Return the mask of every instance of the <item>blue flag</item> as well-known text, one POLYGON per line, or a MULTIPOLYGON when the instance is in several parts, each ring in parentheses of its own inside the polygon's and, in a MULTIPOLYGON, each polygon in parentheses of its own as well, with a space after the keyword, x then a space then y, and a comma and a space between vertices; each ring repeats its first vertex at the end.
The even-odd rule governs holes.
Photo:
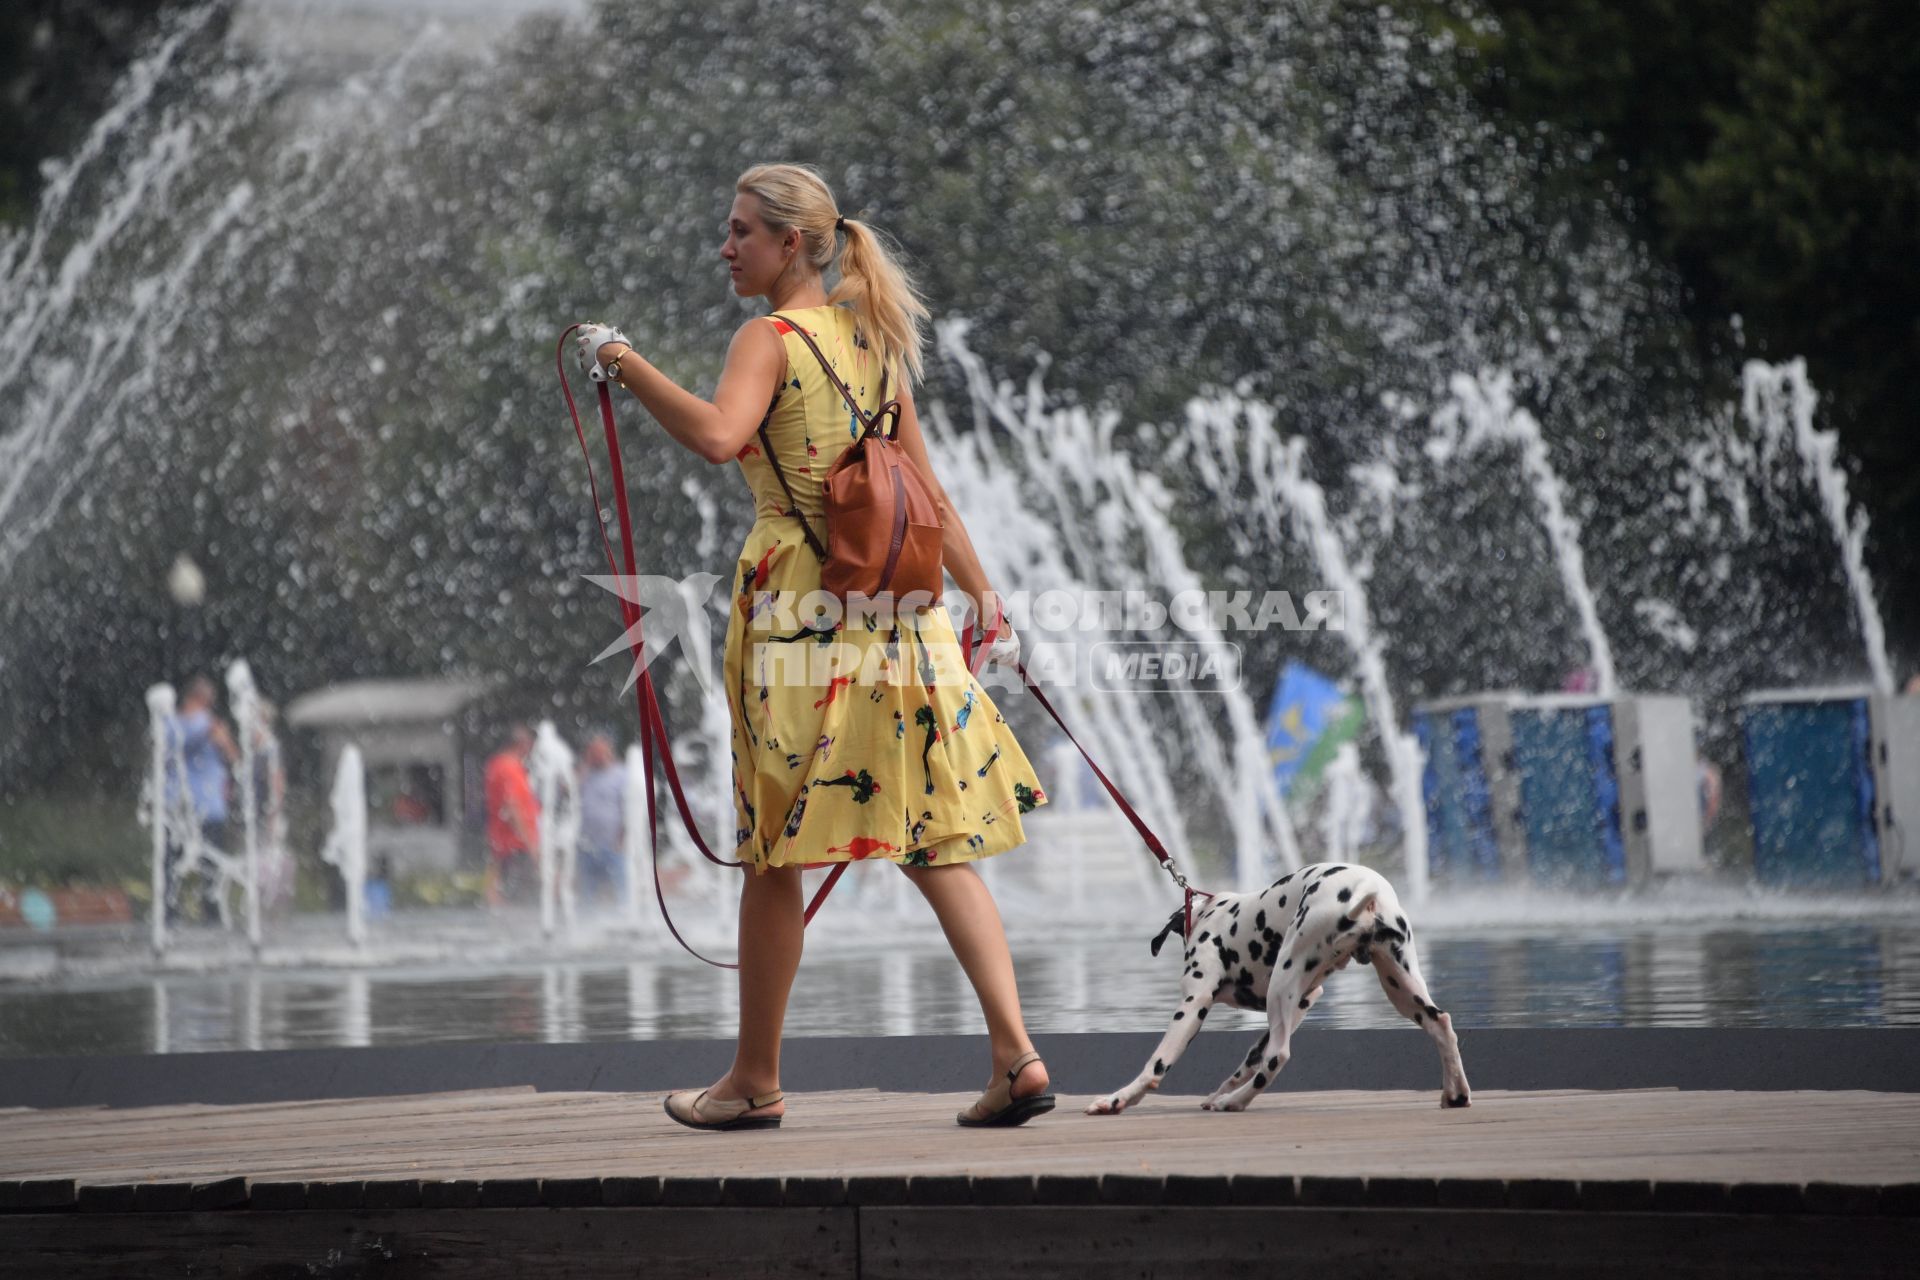
POLYGON ((1311 667, 1290 659, 1283 669, 1269 709, 1267 725, 1267 753, 1280 787, 1284 793, 1324 731, 1340 712, 1348 698, 1333 681, 1311 667))

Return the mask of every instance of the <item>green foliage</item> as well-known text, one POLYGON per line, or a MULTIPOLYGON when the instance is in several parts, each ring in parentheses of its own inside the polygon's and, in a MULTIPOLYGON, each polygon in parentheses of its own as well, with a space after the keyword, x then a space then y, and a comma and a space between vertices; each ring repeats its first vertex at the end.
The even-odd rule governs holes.
POLYGON ((1771 0, 1758 7, 1755 47, 1740 69, 1737 94, 1709 107, 1712 141, 1687 163, 1659 173, 1659 203, 1677 245, 1706 264, 1718 294, 1777 352, 1804 352, 1817 385, 1841 406, 1848 446, 1877 467, 1898 469, 1878 488, 1912 509, 1920 504, 1920 436, 1914 430, 1915 380, 1920 377, 1920 43, 1911 9, 1867 0, 1771 0))
MULTIPOLYGON (((1591 190, 1618 190, 1628 201, 1649 243, 1678 268, 1689 292, 1696 347, 1724 359, 1736 353, 1728 322, 1737 315, 1747 346, 1773 360, 1804 354, 1828 415, 1866 471, 1856 489, 1874 515, 1892 578, 1909 575, 1920 562, 1920 435, 1913 430, 1914 388, 1920 369, 1920 63, 1912 6, 1863 0, 1400 0, 1401 7, 1459 39, 1462 79, 1520 135, 1540 128, 1562 133, 1592 161, 1563 175, 1591 190)), ((1904 593, 1890 600, 1896 630, 1912 630, 1915 608, 1904 593)))
POLYGON ((144 883, 151 855, 150 835, 136 822, 133 797, 127 794, 59 791, 0 801, 0 884, 52 888, 66 885, 144 883))

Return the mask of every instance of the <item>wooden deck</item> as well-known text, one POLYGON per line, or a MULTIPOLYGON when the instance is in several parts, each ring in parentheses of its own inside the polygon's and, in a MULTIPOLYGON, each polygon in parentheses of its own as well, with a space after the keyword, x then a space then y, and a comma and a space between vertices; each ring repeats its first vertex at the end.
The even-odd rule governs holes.
POLYGON ((1200 1112, 1194 1098, 1153 1098, 1119 1118, 1082 1115, 1083 1096, 1021 1129, 969 1131, 951 1122, 970 1094, 793 1093, 780 1131, 702 1134, 670 1122, 656 1093, 545 1093, 515 1089, 259 1105, 0 1111, 0 1277, 141 1274, 375 1274, 316 1261, 374 1251, 417 1259, 378 1275, 630 1275, 636 1241, 648 1241, 651 1275, 1179 1275, 1204 1262, 1313 1261, 1389 1266, 1402 1275, 1540 1275, 1626 1274, 1656 1263, 1669 1274, 1896 1274, 1920 1244, 1920 1095, 1853 1092, 1479 1091, 1470 1110, 1442 1111, 1433 1092, 1277 1092, 1239 1115, 1200 1112), (1434 1256, 1423 1244, 1438 1226, 1467 1253, 1434 1256), (1273 1216, 1311 1230, 1279 1234, 1273 1216))
POLYGON ((1193 1099, 1151 1097, 1119 1118, 1083 1115, 1084 1098, 1063 1097, 1061 1108, 1018 1129, 965 1131, 951 1121, 968 1095, 892 1094, 868 1090, 789 1095, 787 1120, 779 1131, 710 1134, 684 1129, 662 1114, 659 1094, 551 1093, 506 1089, 445 1094, 276 1104, 0 1112, 0 1180, 72 1179, 80 1186, 248 1177, 259 1182, 412 1179, 926 1175, 1283 1174, 1323 1176, 1886 1184, 1920 1182, 1920 1096, 1861 1093, 1713 1093, 1673 1091, 1478 1093, 1467 1111, 1442 1110, 1434 1093, 1360 1092, 1269 1093, 1243 1114, 1203 1113, 1193 1099))

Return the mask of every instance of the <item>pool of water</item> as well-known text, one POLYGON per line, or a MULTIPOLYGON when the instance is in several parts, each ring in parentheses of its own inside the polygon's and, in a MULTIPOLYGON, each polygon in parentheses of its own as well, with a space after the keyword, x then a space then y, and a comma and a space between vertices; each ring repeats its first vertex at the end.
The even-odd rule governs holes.
MULTIPOLYGON (((736 1031, 734 975, 651 946, 643 956, 468 964, 449 957, 430 963, 243 968, 224 972, 120 974, 0 984, 0 1057, 457 1042, 645 1040, 728 1036, 736 1031)), ((1555 915, 1525 906, 1475 913, 1477 922, 1441 917, 1420 935, 1422 963, 1434 995, 1462 1028, 1618 1026, 1920 1026, 1920 913, 1881 902, 1868 910, 1819 919, 1778 918, 1769 910, 1734 919, 1696 920, 1685 909, 1645 919, 1555 915)), ((984 1028, 972 992, 929 917, 919 928, 857 929, 858 920, 823 918, 800 969, 786 1025, 792 1036, 978 1033, 984 1028)), ((1033 921, 1008 923, 1025 1010, 1033 1033, 1162 1029, 1177 1002, 1179 962, 1171 949, 1150 955, 1150 929, 1129 916, 1129 927, 1068 933, 1033 921)), ((1367 968, 1354 966, 1330 980, 1307 1025, 1372 1028, 1402 1025, 1367 968)), ((1209 1025, 1258 1027, 1262 1015, 1220 1007, 1209 1025)))

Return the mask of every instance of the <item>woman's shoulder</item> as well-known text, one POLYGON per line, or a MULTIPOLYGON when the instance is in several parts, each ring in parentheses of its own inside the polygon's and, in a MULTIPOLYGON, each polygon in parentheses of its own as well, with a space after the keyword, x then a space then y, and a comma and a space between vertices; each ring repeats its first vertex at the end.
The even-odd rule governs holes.
POLYGON ((850 305, 842 303, 828 303, 808 308, 791 308, 746 318, 736 329, 736 336, 754 330, 769 330, 784 337, 793 331, 793 321, 799 321, 811 335, 830 324, 853 324, 855 313, 850 305))

